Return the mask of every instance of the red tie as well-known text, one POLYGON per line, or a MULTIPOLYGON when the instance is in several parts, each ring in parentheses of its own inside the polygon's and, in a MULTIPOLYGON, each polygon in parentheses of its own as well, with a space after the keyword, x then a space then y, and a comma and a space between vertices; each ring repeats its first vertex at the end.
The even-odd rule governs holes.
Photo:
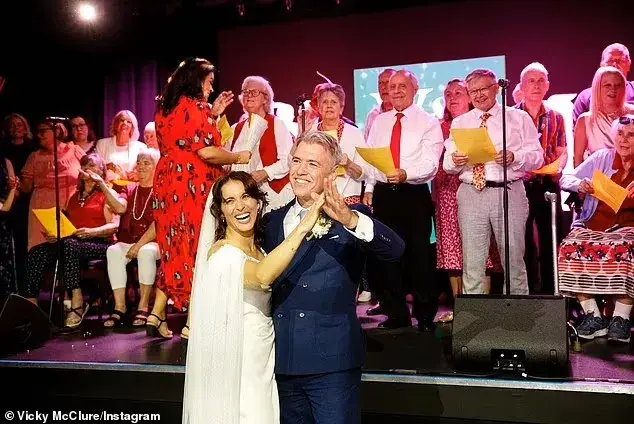
POLYGON ((401 123, 401 118, 404 116, 403 113, 398 112, 396 115, 396 121, 393 127, 392 131, 390 147, 395 168, 398 169, 400 168, 400 155, 401 133, 402 126, 401 123))

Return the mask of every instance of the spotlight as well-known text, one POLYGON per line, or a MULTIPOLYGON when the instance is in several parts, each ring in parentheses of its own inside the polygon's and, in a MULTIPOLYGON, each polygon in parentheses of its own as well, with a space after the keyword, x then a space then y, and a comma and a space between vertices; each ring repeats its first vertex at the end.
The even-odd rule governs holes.
POLYGON ((85 3, 80 3, 77 9, 78 14, 80 19, 87 22, 94 22, 97 17, 97 10, 93 4, 83 2, 85 3))
POLYGON ((290 12, 293 6, 293 0, 285 0, 285 4, 287 11, 289 11, 290 12))

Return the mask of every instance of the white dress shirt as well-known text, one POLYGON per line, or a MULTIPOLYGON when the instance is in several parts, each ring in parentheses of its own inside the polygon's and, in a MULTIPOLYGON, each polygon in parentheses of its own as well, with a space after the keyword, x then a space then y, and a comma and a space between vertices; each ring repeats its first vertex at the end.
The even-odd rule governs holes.
MULTIPOLYGON (((523 178, 526 173, 540 168, 544 162, 544 153, 539 140, 539 135, 529 114, 522 110, 507 106, 506 118, 507 140, 507 150, 514 154, 514 162, 506 168, 508 181, 513 181, 523 178)), ((471 184, 473 179, 473 167, 469 165, 459 166, 455 165, 452 159, 452 153, 456 152, 457 148, 451 134, 445 143, 447 152, 444 157, 443 168, 448 174, 459 174, 460 181, 471 184)), ((487 130, 490 138, 497 152, 502 151, 503 144, 502 137, 502 106, 497 102, 488 112, 492 115, 486 121, 487 130)), ((472 128, 479 128, 482 122, 481 117, 485 112, 475 109, 455 118, 452 122, 451 129, 472 128)), ((485 175, 487 181, 498 182, 503 182, 503 167, 493 161, 485 163, 485 175)))
MULTIPOLYGON (((443 136, 439 121, 433 115, 429 114, 416 105, 412 105, 400 112, 404 115, 401 119, 400 168, 405 170, 407 177, 406 184, 422 184, 432 180, 438 169, 443 147, 443 136)), ((392 110, 378 115, 374 121, 367 141, 368 147, 390 147, 392 132, 396 119, 397 109, 392 110)), ((366 192, 373 192, 376 181, 387 182, 386 176, 376 169, 366 178, 366 192)))
POLYGON ((381 114, 382 113, 381 104, 377 104, 379 105, 374 106, 369 112, 366 117, 364 131, 364 135, 365 139, 368 139, 371 128, 377 116, 381 114))
MULTIPOLYGON (((260 156, 259 145, 259 141, 251 151, 252 156, 248 164, 235 164, 231 165, 231 170, 251 173, 257 170, 265 170, 269 177, 268 180, 263 182, 260 187, 267 195, 268 205, 265 212, 284 206, 295 196, 289 183, 278 194, 269 186, 268 181, 280 179, 286 176, 289 171, 289 165, 288 156, 293 144, 293 139, 291 134, 283 121, 279 117, 274 117, 274 130, 278 160, 269 166, 263 166, 262 160, 260 156)), ((249 120, 247 120, 242 128, 242 130, 231 150, 234 152, 249 150, 247 134, 249 133, 249 120)), ((235 130, 236 124, 231 127, 235 130)))
MULTIPOLYGON (((356 211, 352 211, 359 217, 356 228, 352 231, 344 227, 349 232, 357 238, 366 242, 372 242, 374 235, 374 225, 372 219, 363 214, 356 211)), ((283 221, 284 233, 285 237, 288 237, 291 232, 298 226, 301 220, 300 213, 303 211, 308 211, 308 209, 302 207, 296 200, 288 211, 283 221)))
MULTIPOLYGON (((95 149, 95 152, 101 156, 107 164, 112 163, 120 167, 126 173, 133 171, 136 166, 137 158, 139 152, 146 147, 145 143, 135 140, 130 140, 126 146, 117 146, 114 135, 113 137, 104 138, 97 141, 95 149)), ((113 175, 109 170, 107 179, 111 180, 113 175)))

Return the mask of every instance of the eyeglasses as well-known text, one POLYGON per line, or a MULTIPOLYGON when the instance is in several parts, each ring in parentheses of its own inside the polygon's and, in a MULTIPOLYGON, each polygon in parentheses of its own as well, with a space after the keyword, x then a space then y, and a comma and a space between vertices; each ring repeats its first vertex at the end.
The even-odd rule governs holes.
POLYGON ((469 90, 468 93, 471 96, 475 96, 483 93, 490 89, 492 87, 496 85, 496 83, 495 83, 488 85, 488 86, 477 89, 469 90))
POLYGON ((262 92, 262 91, 255 89, 246 89, 241 92, 244 97, 255 97, 259 96, 262 92))
POLYGON ((619 124, 624 125, 629 125, 634 124, 634 118, 632 118, 625 116, 623 116, 619 118, 619 124))
POLYGON ((87 124, 83 123, 84 124, 77 124, 71 125, 71 128, 76 130, 79 129, 87 127, 87 124))

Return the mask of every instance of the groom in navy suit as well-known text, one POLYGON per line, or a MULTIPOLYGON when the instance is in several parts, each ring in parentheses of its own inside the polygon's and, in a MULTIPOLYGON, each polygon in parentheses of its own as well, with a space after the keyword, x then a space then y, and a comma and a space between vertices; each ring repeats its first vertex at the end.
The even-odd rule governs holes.
POLYGON ((264 248, 270 253, 299 223, 304 214, 319 194, 325 191, 324 217, 319 219, 307 241, 303 242, 290 265, 273 285, 272 310, 276 342, 275 370, 279 393, 282 424, 360 424, 360 396, 361 372, 365 351, 364 336, 356 312, 355 298, 366 253, 384 261, 398 261, 404 252, 404 242, 395 232, 369 216, 370 210, 364 205, 347 206, 335 185, 336 169, 342 157, 342 152, 336 139, 323 132, 306 132, 297 139, 290 153, 290 180, 296 199, 284 207, 267 214, 264 248))

